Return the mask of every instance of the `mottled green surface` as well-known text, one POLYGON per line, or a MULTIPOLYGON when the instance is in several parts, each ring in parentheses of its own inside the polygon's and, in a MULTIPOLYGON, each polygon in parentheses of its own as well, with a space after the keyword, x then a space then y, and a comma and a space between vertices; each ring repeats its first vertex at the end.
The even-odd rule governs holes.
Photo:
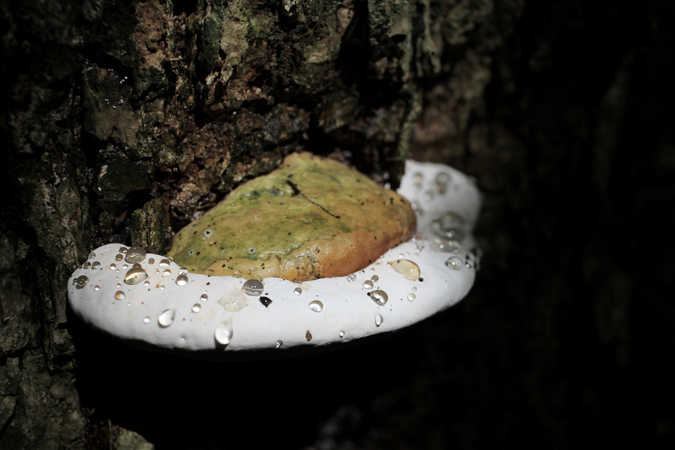
POLYGON ((236 189, 222 202, 177 234, 169 254, 178 263, 193 272, 220 275, 232 274, 237 269, 245 276, 278 276, 299 281, 321 277, 346 274, 361 267, 354 268, 354 259, 364 261, 373 260, 388 248, 408 239, 415 228, 414 214, 407 200, 390 190, 384 189, 360 173, 333 160, 321 158, 305 153, 288 156, 278 170, 250 181, 236 189), (339 264, 340 268, 329 269, 330 264, 339 264))

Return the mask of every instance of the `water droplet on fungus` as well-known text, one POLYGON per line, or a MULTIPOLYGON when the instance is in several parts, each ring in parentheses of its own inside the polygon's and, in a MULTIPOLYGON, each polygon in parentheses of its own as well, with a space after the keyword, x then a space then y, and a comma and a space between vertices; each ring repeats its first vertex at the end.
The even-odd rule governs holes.
POLYGON ((214 335, 214 337, 217 343, 223 346, 229 345, 233 336, 233 328, 231 320, 226 320, 228 321, 221 322, 216 328, 214 335))
POLYGON ((375 325, 378 327, 382 325, 383 321, 383 317, 380 313, 376 313, 375 318, 375 325))
POLYGON ((128 249, 126 253, 125 261, 129 263, 140 263, 145 259, 146 255, 146 251, 143 247, 133 246, 128 249))
POLYGON ((454 270, 460 270, 462 267, 463 263, 462 259, 456 256, 454 256, 445 261, 445 265, 450 268, 454 270))
POLYGON ((175 312, 177 312, 173 309, 167 309, 160 314, 158 318, 158 323, 160 327, 165 328, 171 325, 174 321, 175 317, 175 312))
POLYGON ((124 278, 124 283, 131 285, 135 285, 140 283, 144 281, 148 276, 146 272, 142 268, 138 268, 134 267, 129 270, 126 274, 124 278))
POLYGON ((73 283, 75 285, 76 289, 80 289, 84 288, 87 284, 89 280, 86 276, 83 275, 76 278, 73 283))
POLYGON ((317 300, 313 300, 308 305, 311 310, 315 312, 321 312, 323 309, 323 304, 321 301, 317 300))
POLYGON ((256 279, 249 279, 243 284, 242 290, 245 294, 253 296, 258 296, 262 294, 263 290, 263 285, 261 281, 256 279))
POLYGON ((367 294, 377 305, 382 306, 387 303, 388 299, 388 296, 386 292, 381 290, 376 290, 372 291, 367 293, 367 294))
POLYGON ((390 262, 389 266, 397 272, 404 276, 407 279, 414 281, 418 280, 420 276, 420 269, 418 265, 412 261, 405 259, 399 259, 394 261, 390 262))

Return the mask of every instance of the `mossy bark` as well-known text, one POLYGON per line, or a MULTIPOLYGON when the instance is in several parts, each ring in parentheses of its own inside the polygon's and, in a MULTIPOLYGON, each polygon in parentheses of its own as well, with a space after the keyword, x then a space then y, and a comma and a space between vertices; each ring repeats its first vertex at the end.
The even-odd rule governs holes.
MULTIPOLYGON (((666 85, 661 42, 672 42, 669 7, 652 2, 642 10, 560 1, 540 5, 522 0, 432 0, 256 1, 247 0, 38 2, 14 0, 0 4, 2 42, 1 99, 3 206, 0 217, 0 448, 83 448, 110 443, 120 424, 161 444, 213 445, 208 436, 183 433, 214 422, 175 423, 171 437, 162 433, 168 426, 146 418, 153 416, 171 421, 175 405, 157 396, 154 410, 139 401, 136 364, 153 375, 157 390, 173 391, 185 378, 162 382, 168 373, 192 374, 184 365, 144 356, 85 330, 68 312, 65 285, 71 271, 97 245, 116 241, 164 252, 172 234, 213 204, 245 178, 272 170, 286 154, 299 150, 345 158, 364 173, 396 184, 406 157, 450 163, 475 175, 487 196, 481 232, 487 257, 474 295, 461 306, 382 347, 331 359, 236 367, 260 385, 269 387, 269 372, 298 391, 292 397, 270 392, 273 400, 307 407, 303 432, 296 432, 298 446, 325 439, 357 441, 363 447, 393 444, 431 448, 519 445, 524 434, 541 448, 565 447, 588 430, 607 438, 607 423, 622 419, 611 395, 621 382, 606 386, 601 377, 617 371, 624 381, 642 381, 631 364, 628 313, 639 274, 617 261, 621 224, 642 231, 623 212, 621 179, 636 180, 626 163, 627 143, 644 144, 626 125, 637 123, 650 129, 651 159, 669 162, 666 149, 674 137, 656 128, 664 99, 640 85, 666 85), (338 376, 344 368, 320 374, 326 386, 349 386, 363 398, 334 389, 321 404, 297 382, 324 362, 354 364, 372 385, 363 390, 338 376), (598 375, 586 379, 571 355, 579 355, 598 375), (333 415, 342 435, 317 426, 333 415), (400 357, 417 370, 401 372, 400 357), (407 375, 386 381, 382 371, 407 375), (572 185, 583 187, 584 195, 573 195, 572 185), (668 25, 653 32, 651 20, 668 25), (581 418, 569 412, 584 409, 581 418)), ((280 432, 293 425, 273 403, 264 404, 277 414, 266 425, 280 432)), ((664 412, 638 424, 643 432, 657 422, 672 431, 675 420, 664 412)), ((255 415, 242 393, 214 397, 255 415)), ((642 211, 643 203, 632 202, 628 208, 642 211)), ((186 396, 179 405, 196 407, 186 396)))

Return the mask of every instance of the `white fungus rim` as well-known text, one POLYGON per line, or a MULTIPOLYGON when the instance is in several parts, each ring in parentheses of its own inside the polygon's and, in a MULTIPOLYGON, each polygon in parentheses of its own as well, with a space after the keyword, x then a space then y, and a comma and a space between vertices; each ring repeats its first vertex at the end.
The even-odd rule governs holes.
POLYGON ((389 250, 369 266, 349 276, 319 279, 299 284, 279 278, 263 278, 264 289, 260 296, 243 294, 242 288, 247 279, 228 276, 211 276, 187 273, 187 283, 177 283, 180 267, 171 260, 167 274, 158 264, 165 256, 148 253, 140 264, 148 276, 145 281, 131 286, 123 280, 134 264, 118 260, 122 244, 108 244, 94 250, 87 261, 72 274, 68 284, 68 297, 74 312, 87 324, 118 338, 167 349, 225 352, 290 348, 300 346, 321 346, 337 342, 345 342, 392 331, 411 325, 453 305, 466 296, 474 282, 478 258, 471 232, 478 217, 481 201, 479 192, 472 179, 452 168, 438 164, 407 161, 398 193, 410 200, 417 214, 418 232, 416 237, 389 250), (461 246, 438 239, 438 218, 449 212, 464 219, 460 224, 461 246), (419 279, 410 279, 392 268, 391 263, 401 259, 415 262, 420 271, 419 279), (373 291, 384 291, 389 299, 383 305, 381 298, 373 291), (87 277, 86 285, 77 281, 87 277))

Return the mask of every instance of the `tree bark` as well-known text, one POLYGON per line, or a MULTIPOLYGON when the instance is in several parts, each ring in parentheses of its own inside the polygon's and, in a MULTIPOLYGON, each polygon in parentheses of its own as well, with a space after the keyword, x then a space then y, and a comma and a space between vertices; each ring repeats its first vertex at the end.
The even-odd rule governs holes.
MULTIPOLYGON (((130 441, 133 449, 144 444, 135 431, 159 447, 235 447, 282 441, 298 446, 356 443, 359 447, 476 448, 528 444, 542 448, 566 448, 591 429, 595 438, 619 440, 605 424, 615 420, 625 424, 613 397, 623 383, 641 381, 634 352, 649 345, 628 340, 629 316, 642 275, 621 263, 614 242, 624 227, 640 229, 621 209, 626 192, 617 179, 633 179, 626 145, 645 142, 623 125, 637 123, 657 129, 636 111, 651 111, 665 104, 656 94, 639 104, 632 95, 666 64, 641 65, 649 56, 662 57, 656 42, 672 42, 672 35, 652 35, 647 24, 673 10, 653 2, 636 16, 630 10, 559 1, 542 6, 519 0, 380 0, 287 0, 267 2, 249 0, 40 2, 11 0, 0 5, 3 50, 1 114, 4 196, 0 227, 0 448, 90 448, 130 441), (172 234, 214 204, 240 181, 275 168, 286 154, 301 150, 342 158, 375 178, 396 185, 407 157, 451 164, 476 176, 487 198, 480 235, 487 256, 474 293, 460 306, 380 344, 307 359, 219 364, 187 361, 132 349, 87 329, 67 310, 66 283, 71 272, 94 247, 110 242, 140 245, 158 254, 167 250, 172 234), (642 48, 622 33, 627 27, 639 39, 654 40, 642 48), (575 366, 575 354, 590 368, 591 376, 575 366), (607 386, 602 375, 620 377, 607 386)), ((640 431, 671 424, 675 419, 660 409, 637 424, 640 431)), ((652 139, 654 161, 674 139, 672 133, 652 139)), ((634 201, 628 208, 658 207, 634 201)))

